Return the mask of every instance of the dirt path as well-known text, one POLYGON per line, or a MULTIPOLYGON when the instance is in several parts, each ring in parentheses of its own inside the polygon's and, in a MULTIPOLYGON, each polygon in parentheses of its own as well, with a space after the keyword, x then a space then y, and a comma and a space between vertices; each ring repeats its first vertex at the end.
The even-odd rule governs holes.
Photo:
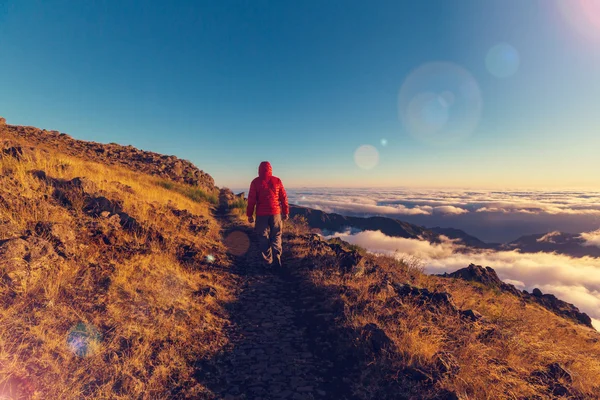
POLYGON ((350 399, 346 360, 336 360, 331 351, 332 332, 335 328, 327 324, 328 310, 320 306, 319 292, 305 278, 301 269, 290 270, 291 263, 298 268, 299 262, 287 259, 288 266, 277 272, 266 270, 260 265, 252 230, 249 226, 241 224, 228 214, 226 209, 221 208, 216 215, 223 225, 225 243, 231 242, 232 235, 238 239, 229 244, 238 255, 235 259, 235 271, 240 280, 239 295, 237 301, 229 306, 231 324, 228 334, 231 342, 226 351, 221 354, 216 363, 218 367, 204 383, 220 399, 350 399), (245 236, 252 242, 248 250, 242 254, 245 236))

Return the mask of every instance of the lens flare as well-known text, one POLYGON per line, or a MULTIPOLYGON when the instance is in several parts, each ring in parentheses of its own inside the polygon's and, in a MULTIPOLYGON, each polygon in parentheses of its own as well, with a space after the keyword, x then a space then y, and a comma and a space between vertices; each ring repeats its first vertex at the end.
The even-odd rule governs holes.
POLYGON ((455 98, 454 94, 452 92, 448 91, 445 91, 440 94, 441 101, 448 107, 452 106, 454 104, 455 98))
POLYGON ((233 231, 225 238, 224 243, 227 248, 228 252, 236 256, 242 256, 248 252, 250 245, 250 240, 247 234, 241 231, 233 231))
POLYGON ((434 62, 423 65, 411 72, 404 82, 400 90, 398 100, 398 108, 399 116, 409 134, 418 140, 428 144, 439 145, 451 144, 462 140, 469 136, 476 128, 480 120, 482 108, 482 98, 478 83, 467 70, 455 64, 447 62, 434 62))
POLYGON ((576 30, 583 35, 593 39, 600 40, 600 1, 594 0, 572 0, 568 1, 561 1, 557 2, 559 8, 566 19, 573 27, 576 30))
POLYGON ((386 147, 388 143, 388 140, 384 138, 382 140, 381 138, 380 144, 381 142, 381 146, 386 147))
POLYGON ((85 357, 94 353, 98 348, 102 339, 100 332, 92 325, 89 324, 79 323, 70 330, 66 340, 68 348, 76 355, 80 357, 85 357))
POLYGON ((520 59, 518 51, 511 45, 505 43, 501 43, 494 46, 488 51, 485 62, 488 70, 493 76, 500 78, 506 78, 514 75, 518 70, 520 63, 520 59))
POLYGON ((374 146, 368 145, 365 145, 358 147, 354 154, 354 160, 357 166, 362 169, 368 170, 374 168, 378 164, 379 160, 379 154, 377 150, 374 146))
POLYGON ((433 93, 428 92, 419 94, 412 99, 409 105, 408 120, 410 126, 415 130, 428 135, 439 131, 447 124, 449 117, 449 113, 445 104, 441 97, 433 93))

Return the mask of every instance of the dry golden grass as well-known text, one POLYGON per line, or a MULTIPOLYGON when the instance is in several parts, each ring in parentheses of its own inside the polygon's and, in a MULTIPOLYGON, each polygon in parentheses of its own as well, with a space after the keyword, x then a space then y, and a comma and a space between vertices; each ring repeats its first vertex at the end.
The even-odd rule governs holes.
POLYGON ((227 271, 227 258, 220 240, 220 227, 210 212, 212 204, 163 187, 156 178, 120 168, 108 167, 36 148, 19 160, 11 157, 0 157, 0 243, 20 237, 39 237, 34 227, 41 222, 65 226, 75 237, 67 257, 48 257, 43 267, 33 267, 23 260, 9 260, 0 266, 0 389, 34 399, 157 399, 211 397, 210 393, 194 377, 196 361, 209 359, 228 343, 223 331, 228 319, 223 304, 231 301, 233 280, 227 271), (31 173, 36 170, 44 171, 49 178, 67 180, 82 176, 92 183, 87 196, 102 196, 122 203, 122 210, 137 221, 143 229, 130 231, 82 212, 85 199, 70 198, 73 206, 67 207, 53 199, 54 186, 31 173), (195 260, 203 260, 209 253, 222 268, 214 269, 203 268, 199 263, 188 264, 180 262, 180 249, 183 244, 196 250, 195 260), (195 218, 201 219, 207 228, 200 233, 191 231, 184 220, 173 214, 172 210, 186 210, 195 218), (109 245, 97 238, 96 230, 112 237, 109 245))
MULTIPOLYGON (((345 306, 346 324, 357 332, 368 323, 377 324, 394 344, 393 349, 373 359, 372 365, 379 365, 390 371, 400 371, 408 367, 431 373, 438 371, 440 358, 457 367, 452 373, 441 374, 436 380, 435 389, 446 389, 455 393, 462 399, 490 399, 561 398, 552 394, 551 388, 532 379, 532 372, 542 370, 552 363, 558 362, 572 375, 573 383, 562 382, 580 392, 580 398, 600 398, 600 333, 560 317, 537 305, 526 303, 514 296, 473 283, 423 274, 418 260, 409 258, 399 261, 395 258, 368 254, 365 258, 380 267, 373 273, 364 273, 359 269, 348 274, 340 273, 335 266, 315 269, 310 272, 310 279, 315 287, 326 287, 339 294, 345 306), (399 297, 394 290, 384 288, 376 293, 370 289, 383 283, 387 278, 396 283, 407 283, 433 291, 450 293, 457 307, 462 310, 473 309, 485 316, 481 322, 468 322, 443 308, 433 310, 410 299, 399 297)), ((355 392, 359 397, 368 398, 391 379, 389 374, 376 377, 371 373, 355 384, 355 392)), ((295 257, 322 259, 318 254, 303 245, 302 240, 297 240, 292 244, 295 257)))

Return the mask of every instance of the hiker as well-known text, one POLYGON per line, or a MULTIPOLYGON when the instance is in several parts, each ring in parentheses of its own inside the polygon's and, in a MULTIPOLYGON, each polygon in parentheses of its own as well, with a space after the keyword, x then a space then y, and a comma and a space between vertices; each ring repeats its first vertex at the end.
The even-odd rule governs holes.
POLYGON ((280 179, 272 175, 272 168, 270 162, 264 161, 260 164, 258 171, 259 176, 251 182, 248 198, 248 204, 246 212, 249 224, 255 222, 253 215, 256 207, 256 218, 255 229, 259 236, 259 247, 264 263, 280 268, 281 266, 282 242, 282 220, 287 220, 289 217, 289 208, 286 191, 280 179))

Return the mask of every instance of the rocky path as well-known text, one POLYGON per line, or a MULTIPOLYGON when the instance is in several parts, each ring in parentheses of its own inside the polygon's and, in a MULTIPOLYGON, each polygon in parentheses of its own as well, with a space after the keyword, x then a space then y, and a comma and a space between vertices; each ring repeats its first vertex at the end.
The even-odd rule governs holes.
MULTIPOLYGON (((330 336, 331 328, 318 323, 320 317, 328 314, 319 306, 318 295, 303 278, 301 270, 290 271, 289 267, 281 271, 270 271, 261 266, 251 228, 234 222, 224 208, 217 214, 225 229, 224 235, 226 244, 231 234, 239 238, 247 235, 251 240, 251 245, 245 253, 237 256, 235 260, 236 273, 240 280, 238 301, 230 305, 230 318, 232 323, 228 333, 231 342, 226 351, 222 353, 217 361, 218 369, 212 373, 210 380, 204 383, 220 399, 351 399, 346 378, 330 351, 330 342, 323 335, 330 336)), ((233 250, 239 254, 239 247, 233 250)))

